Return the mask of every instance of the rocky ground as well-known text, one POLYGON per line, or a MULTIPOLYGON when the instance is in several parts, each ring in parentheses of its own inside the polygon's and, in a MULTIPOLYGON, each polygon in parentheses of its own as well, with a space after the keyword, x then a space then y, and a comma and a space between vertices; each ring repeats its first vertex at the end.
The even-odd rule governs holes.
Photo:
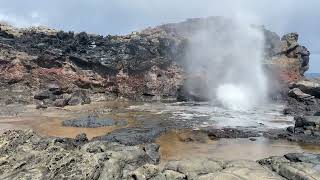
POLYGON ((279 138, 284 138, 289 140, 294 141, 313 144, 320 144, 320 131, 319 127, 320 123, 319 112, 320 108, 319 103, 319 89, 320 85, 318 79, 304 79, 304 80, 293 82, 290 84, 286 99, 287 107, 284 111, 284 114, 290 115, 295 117, 295 127, 290 127, 284 130, 279 131, 279 130, 270 131, 269 133, 265 133, 266 137, 278 139, 279 138))
POLYGON ((199 159, 164 162, 160 164, 159 146, 155 144, 146 144, 134 146, 125 146, 114 142, 102 141, 89 141, 84 134, 80 134, 74 139, 63 138, 43 137, 30 130, 22 131, 8 131, 0 136, 0 179, 90 179, 133 179, 144 180, 148 179, 167 180, 193 179, 197 180, 214 179, 221 180, 230 179, 239 180, 246 179, 250 180, 263 179, 288 179, 292 180, 305 179, 320 179, 320 155, 310 154, 288 154, 283 157, 272 157, 260 160, 256 162, 244 160, 229 161, 225 161, 210 159, 199 159))

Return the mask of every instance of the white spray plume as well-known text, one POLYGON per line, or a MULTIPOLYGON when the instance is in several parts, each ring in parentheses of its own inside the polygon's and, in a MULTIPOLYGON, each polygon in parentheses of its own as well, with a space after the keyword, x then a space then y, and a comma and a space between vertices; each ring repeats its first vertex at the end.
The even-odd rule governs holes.
MULTIPOLYGON (((225 107, 235 110, 244 110, 255 107, 266 100, 267 94, 267 81, 266 76, 263 71, 262 64, 264 52, 264 34, 259 28, 251 26, 244 21, 236 18, 233 20, 225 20, 212 24, 206 24, 189 40, 189 47, 187 55, 187 69, 189 73, 202 77, 206 83, 206 92, 211 101, 215 102, 217 101, 225 107)), ((190 81, 189 86, 192 92, 194 83, 190 81)))

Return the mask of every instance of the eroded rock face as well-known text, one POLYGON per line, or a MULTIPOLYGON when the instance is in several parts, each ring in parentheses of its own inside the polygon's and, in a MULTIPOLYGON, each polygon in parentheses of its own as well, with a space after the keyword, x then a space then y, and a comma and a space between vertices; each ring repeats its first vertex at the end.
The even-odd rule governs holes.
POLYGON ((280 79, 286 82, 291 82, 300 80, 304 77, 304 73, 309 69, 309 61, 310 53, 306 47, 302 46, 298 43, 298 39, 299 35, 296 33, 290 33, 285 35, 281 38, 281 42, 279 50, 272 59, 272 63, 274 64, 276 69, 278 69, 278 73, 280 74, 280 79))
MULTIPOLYGON (((1 24, 0 29, 0 66, 1 74, 0 81, 1 85, 0 92, 5 95, 2 102, 13 103, 17 102, 34 103, 33 97, 38 92, 47 91, 50 84, 56 84, 70 94, 79 89, 86 90, 92 101, 119 98, 148 101, 159 100, 208 100, 205 91, 206 87, 201 85, 201 80, 198 87, 204 91, 197 92, 187 92, 183 87, 186 79, 192 78, 192 76, 186 76, 183 65, 189 38, 201 28, 210 26, 222 29, 230 20, 220 17, 213 17, 201 19, 191 19, 181 23, 163 25, 155 28, 151 28, 123 36, 102 36, 84 33, 63 32, 45 28, 16 29, 10 26, 1 24)), ((294 68, 298 69, 299 78, 307 68, 309 52, 303 47, 297 44, 297 37, 287 35, 281 40, 278 35, 262 27, 253 27, 265 32, 265 56, 267 60, 278 54, 285 64, 291 60, 297 64, 286 72, 295 74, 294 68), (281 41, 283 46, 280 50, 281 41)), ((57 102, 49 103, 54 106, 63 106, 66 102, 59 98, 57 102)), ((72 99, 71 105, 81 103, 80 99, 72 99)), ((47 103, 42 101, 40 106, 45 107, 47 103)))
MULTIPOLYGON (((177 88, 180 86, 183 80, 183 70, 172 61, 178 60, 184 45, 184 39, 172 35, 159 28, 147 30, 140 33, 135 33, 125 36, 109 36, 105 37, 83 33, 76 34, 71 32, 60 32, 52 33, 35 29, 24 30, 15 28, 16 33, 12 33, 1 27, 0 40, 1 49, 0 58, 1 77, 1 82, 6 89, 10 88, 11 86, 28 87, 26 93, 30 96, 36 92, 46 91, 49 84, 57 84, 63 89, 72 93, 76 89, 84 89, 88 91, 90 96, 101 99, 116 98, 122 97, 134 100, 156 100, 166 98, 176 97, 177 88)), ((70 104, 79 104, 82 100, 72 99, 70 104)), ((15 101, 13 93, 6 92, 7 97, 12 97, 11 101, 15 101)), ((62 102, 57 102, 58 107, 62 105, 62 102)), ((28 99, 27 102, 33 101, 28 99)))

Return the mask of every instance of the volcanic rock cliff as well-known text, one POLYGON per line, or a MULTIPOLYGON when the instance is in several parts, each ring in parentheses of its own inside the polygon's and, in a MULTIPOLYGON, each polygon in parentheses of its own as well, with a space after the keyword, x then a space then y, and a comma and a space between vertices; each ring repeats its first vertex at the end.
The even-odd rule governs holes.
MULTIPOLYGON (((72 105, 88 103, 92 100, 98 100, 120 98, 135 100, 177 100, 186 77, 183 67, 184 56, 188 42, 188 38, 199 29, 209 27, 214 27, 218 30, 222 31, 227 28, 230 20, 220 17, 212 17, 204 19, 190 19, 181 23, 164 25, 123 36, 103 36, 91 34, 58 31, 46 28, 40 28, 18 29, 5 24, 0 24, 0 89, 1 95, 0 102, 8 104, 15 103, 32 103, 37 102, 39 107, 72 105)), ((267 30, 263 27, 257 26, 265 35, 265 57, 267 64, 276 65, 278 71, 283 80, 290 81, 301 79, 304 72, 308 69, 309 51, 297 43, 298 35, 294 33, 286 35, 281 39, 277 34, 267 30)))

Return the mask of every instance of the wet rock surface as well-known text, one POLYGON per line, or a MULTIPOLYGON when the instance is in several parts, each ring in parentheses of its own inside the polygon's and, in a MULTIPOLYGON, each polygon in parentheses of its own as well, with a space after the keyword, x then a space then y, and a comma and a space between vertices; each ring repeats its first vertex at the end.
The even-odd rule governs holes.
POLYGON ((157 138, 163 134, 168 130, 167 128, 159 127, 149 127, 151 128, 145 127, 131 127, 129 128, 123 128, 112 132, 103 136, 93 138, 92 140, 95 141, 117 142, 121 144, 128 145, 136 145, 141 144, 154 142, 157 138))
POLYGON ((262 136, 258 133, 260 132, 255 132, 251 130, 245 130, 232 128, 228 128, 216 129, 208 128, 201 131, 206 132, 210 139, 214 139, 227 138, 244 138, 257 137, 262 136))
POLYGON ((282 157, 272 157, 260 160, 258 162, 243 160, 224 161, 212 159, 195 159, 165 162, 159 166, 160 159, 158 151, 160 146, 153 144, 146 144, 138 146, 128 146, 102 141, 94 141, 90 142, 85 138, 85 134, 79 135, 76 139, 44 137, 40 136, 32 131, 25 130, 23 131, 8 131, 0 136, 0 155, 1 159, 0 168, 0 175, 1 179, 106 179, 130 179, 134 180, 139 179, 143 180, 148 179, 160 180, 177 179, 193 179, 197 180, 214 179, 237 179, 241 180, 270 179, 288 179, 292 180, 305 179, 319 179, 319 175, 320 155, 303 153, 288 154, 282 157))
POLYGON ((285 130, 272 130, 263 134, 268 138, 277 139, 287 139, 290 141, 300 142, 304 143, 313 144, 320 144, 320 117, 318 116, 306 116, 302 117, 295 117, 295 126, 293 127, 289 127, 285 130))
POLYGON ((320 111, 319 100, 318 96, 319 97, 318 93, 320 92, 319 89, 320 85, 317 79, 308 79, 300 81, 299 81, 292 83, 289 85, 290 89, 287 96, 286 100, 287 104, 287 108, 284 111, 285 114, 287 114, 295 116, 311 116, 315 114, 316 112, 320 111))
POLYGON ((96 117, 92 116, 90 116, 88 117, 79 119, 67 120, 63 121, 63 126, 72 127, 77 127, 90 128, 94 128, 108 126, 125 126, 127 125, 127 121, 123 120, 119 120, 105 119, 100 119, 96 117))

